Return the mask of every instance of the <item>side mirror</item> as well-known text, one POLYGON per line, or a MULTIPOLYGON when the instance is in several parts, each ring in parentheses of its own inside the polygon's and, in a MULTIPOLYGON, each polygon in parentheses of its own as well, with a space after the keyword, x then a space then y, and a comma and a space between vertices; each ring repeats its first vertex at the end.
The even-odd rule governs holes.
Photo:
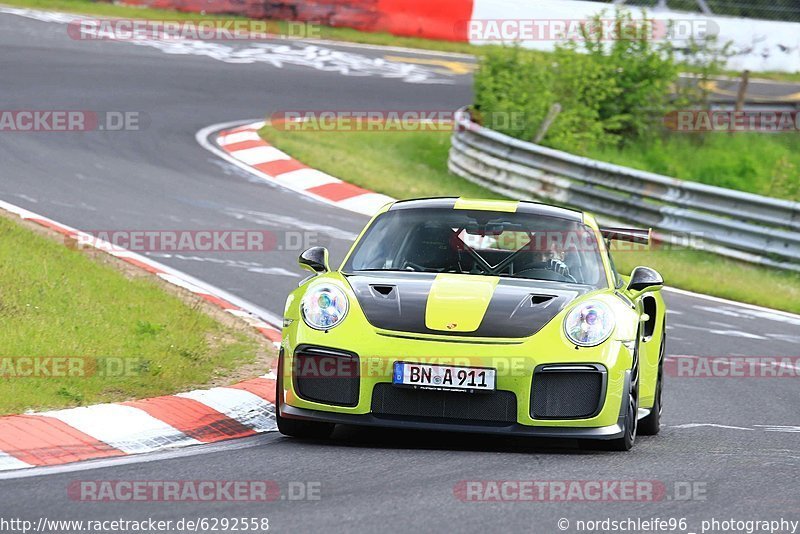
POLYGON ((635 268, 631 274, 627 289, 630 293, 641 294, 659 290, 663 285, 663 278, 658 272, 653 269, 646 267, 640 266, 635 268))
POLYGON ((317 246, 318 247, 312 247, 303 252, 299 257, 298 262, 301 267, 317 274, 321 274, 330 271, 328 256, 328 251, 326 248, 317 246))

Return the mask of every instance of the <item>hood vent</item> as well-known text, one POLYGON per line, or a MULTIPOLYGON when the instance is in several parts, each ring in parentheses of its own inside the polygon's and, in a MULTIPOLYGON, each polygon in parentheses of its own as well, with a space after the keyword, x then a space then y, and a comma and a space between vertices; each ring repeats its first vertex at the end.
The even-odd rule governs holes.
POLYGON ((396 286, 392 285, 375 284, 371 284, 370 287, 374 293, 381 297, 386 298, 392 298, 396 286))
POLYGON ((531 295, 531 304, 534 306, 538 305, 543 304, 550 301, 555 298, 555 296, 549 295, 531 295))

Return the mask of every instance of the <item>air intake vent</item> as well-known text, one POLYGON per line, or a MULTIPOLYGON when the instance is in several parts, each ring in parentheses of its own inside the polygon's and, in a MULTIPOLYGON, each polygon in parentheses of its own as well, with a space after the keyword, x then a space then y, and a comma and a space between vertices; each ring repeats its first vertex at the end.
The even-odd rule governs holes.
POLYGON ((517 399, 513 392, 500 390, 489 393, 478 393, 472 394, 399 388, 387 383, 378 383, 373 387, 372 404, 372 414, 377 417, 435 421, 442 423, 460 423, 469 422, 473 424, 492 425, 508 425, 516 422, 517 412, 517 399))
POLYGON ((296 393, 302 398, 309 401, 342 406, 354 406, 358 405, 360 381, 359 359, 356 354, 324 348, 301 346, 296 351, 293 363, 293 379, 296 393))
POLYGON ((396 287, 392 285, 381 285, 375 284, 370 286, 373 291, 379 295, 383 297, 390 297, 396 287))
POLYGON ((537 305, 545 303, 550 301, 556 297, 549 295, 531 295, 531 301, 532 305, 537 305))
POLYGON ((606 384, 606 370, 600 365, 552 365, 537 367, 533 377, 530 412, 533 419, 578 419, 594 417, 600 410, 606 384))

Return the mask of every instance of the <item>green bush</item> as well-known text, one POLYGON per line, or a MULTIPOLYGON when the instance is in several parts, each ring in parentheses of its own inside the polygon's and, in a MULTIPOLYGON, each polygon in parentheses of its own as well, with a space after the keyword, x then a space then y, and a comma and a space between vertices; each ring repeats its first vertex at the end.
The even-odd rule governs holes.
MULTIPOLYGON (((702 95, 678 88, 679 65, 669 41, 652 39, 653 27, 645 18, 634 20, 629 12, 617 11, 612 26, 604 25, 602 13, 583 27, 581 38, 559 45, 551 55, 511 47, 494 47, 485 54, 475 78, 475 111, 486 126, 519 138, 532 141, 554 103, 559 104, 561 111, 549 128, 542 142, 546 145, 579 153, 620 146, 631 140, 650 136, 659 131, 663 116, 676 107, 699 103, 702 95), (504 120, 509 114, 517 120, 504 120)), ((699 48, 692 57, 704 59, 706 76, 719 63, 715 55, 699 48)))
MULTIPOLYGON (((562 110, 548 128, 542 144, 573 153, 679 178, 781 198, 800 200, 800 137, 797 133, 719 132, 697 133, 673 132, 664 127, 664 116, 675 110, 708 107, 708 92, 702 83, 678 83, 681 69, 693 72, 701 82, 719 73, 723 57, 728 54, 727 45, 719 46, 714 41, 688 43, 678 56, 665 42, 656 42, 641 37, 641 31, 632 38, 613 39, 593 29, 601 26, 599 17, 586 28, 582 39, 559 46, 552 54, 512 47, 488 47, 475 78, 475 103, 473 109, 478 121, 493 129, 527 141, 534 140, 553 105, 559 104, 562 110)), ((629 16, 618 12, 611 30, 624 35, 632 27, 647 30, 629 16)))

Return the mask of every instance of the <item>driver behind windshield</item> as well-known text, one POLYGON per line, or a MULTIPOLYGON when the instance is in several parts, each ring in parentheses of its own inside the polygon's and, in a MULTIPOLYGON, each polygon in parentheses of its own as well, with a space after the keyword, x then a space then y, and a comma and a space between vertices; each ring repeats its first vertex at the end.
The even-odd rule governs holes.
POLYGON ((436 273, 457 273, 577 283, 587 285, 604 284, 602 263, 593 232, 580 222, 525 213, 503 213, 467 210, 450 210, 421 208, 385 212, 380 215, 367 230, 344 266, 344 271, 406 271, 436 273), (577 236, 584 240, 573 241, 577 236))

